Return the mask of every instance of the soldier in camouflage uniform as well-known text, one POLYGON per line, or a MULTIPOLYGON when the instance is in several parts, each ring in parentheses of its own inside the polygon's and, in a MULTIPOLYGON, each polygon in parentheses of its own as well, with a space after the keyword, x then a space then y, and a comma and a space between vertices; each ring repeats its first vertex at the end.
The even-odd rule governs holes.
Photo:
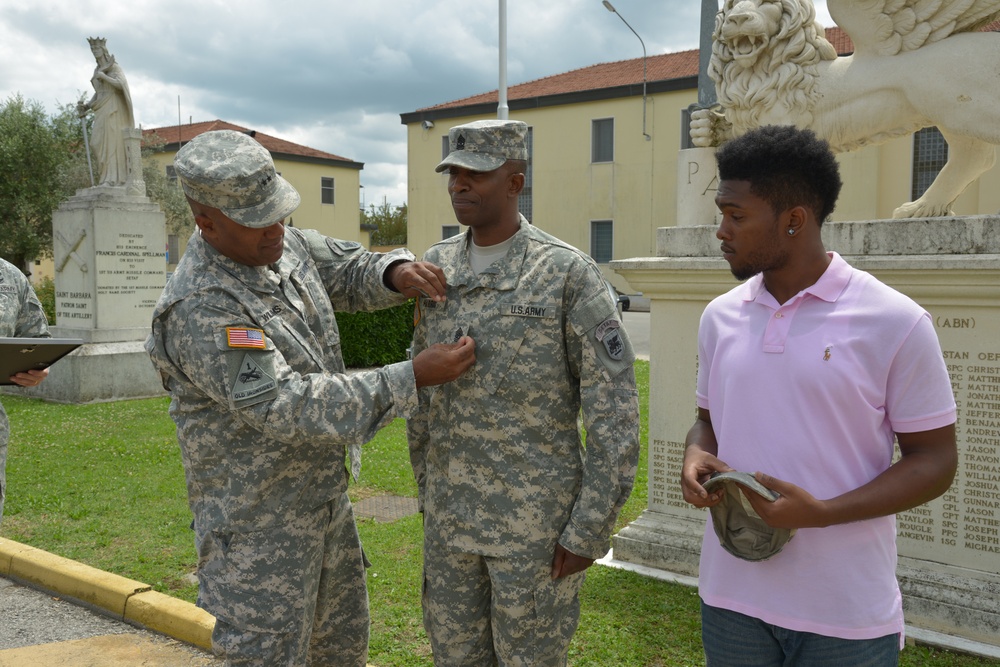
MULTIPOLYGON (((50 337, 45 313, 27 278, 17 267, 0 258, 0 337, 50 337)), ((0 403, 0 520, 2 520, 6 486, 5 466, 10 430, 8 416, 0 403)), ((42 370, 31 370, 14 375, 8 379, 20 386, 32 387, 38 385, 48 374, 48 369, 42 370)))
POLYGON ((269 153, 248 135, 222 130, 199 135, 178 152, 174 165, 199 227, 156 307, 146 348, 172 397, 170 412, 177 425, 199 557, 199 604, 217 617, 212 646, 231 665, 360 667, 366 664, 369 627, 364 558, 348 497, 345 460, 356 477, 360 467, 360 445, 393 418, 411 415, 417 404, 417 387, 452 380, 475 361, 472 340, 449 346, 438 346, 410 361, 346 376, 334 311, 372 310, 401 303, 421 290, 440 300, 444 293, 443 272, 403 251, 381 254, 367 252, 355 243, 326 238, 313 231, 284 227, 284 219, 299 205, 299 194, 276 172, 269 153))
POLYGON ((448 190, 458 220, 471 230, 430 247, 424 258, 444 268, 448 284, 447 301, 419 300, 421 317, 415 331, 413 351, 470 336, 476 340, 477 362, 471 371, 452 383, 420 391, 420 411, 407 422, 410 450, 424 516, 425 548, 423 611, 436 666, 565 666, 568 646, 579 620, 579 592, 587 566, 607 553, 614 523, 633 486, 639 453, 638 404, 633 367, 634 353, 598 267, 587 255, 532 226, 518 213, 517 200, 525 181, 527 125, 512 121, 480 121, 450 129, 450 154, 436 169, 450 172, 448 190), (587 437, 584 450, 578 419, 582 408, 587 437))

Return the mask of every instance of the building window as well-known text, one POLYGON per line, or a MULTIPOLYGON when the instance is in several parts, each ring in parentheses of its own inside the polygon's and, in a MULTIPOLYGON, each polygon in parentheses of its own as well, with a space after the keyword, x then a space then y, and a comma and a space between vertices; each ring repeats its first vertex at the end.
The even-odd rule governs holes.
POLYGON ((447 157, 450 152, 450 144, 448 135, 444 135, 442 138, 442 155, 441 159, 443 160, 447 157))
POLYGON ((606 119, 598 119, 592 121, 592 163, 605 162, 611 162, 614 158, 614 118, 608 118, 606 119))
POLYGON ((165 173, 167 178, 170 183, 177 183, 177 176, 176 171, 174 165, 165 165, 165 173))
POLYGON ((609 263, 613 258, 613 223, 611 220, 591 221, 591 256, 597 263, 602 264, 609 263))
POLYGON ((442 240, 444 240, 456 236, 460 233, 460 229, 459 225, 442 225, 442 240))
POLYGON ((321 204, 334 204, 335 202, 334 178, 322 177, 321 180, 321 204))
POLYGON ((943 136, 936 127, 929 127, 917 131, 913 136, 913 160, 911 194, 911 201, 917 199, 924 194, 946 163, 948 156, 948 146, 943 136))
POLYGON ((519 212, 531 223, 533 216, 533 198, 532 194, 533 186, 533 127, 528 129, 526 140, 528 155, 524 187, 519 195, 518 204, 519 212))

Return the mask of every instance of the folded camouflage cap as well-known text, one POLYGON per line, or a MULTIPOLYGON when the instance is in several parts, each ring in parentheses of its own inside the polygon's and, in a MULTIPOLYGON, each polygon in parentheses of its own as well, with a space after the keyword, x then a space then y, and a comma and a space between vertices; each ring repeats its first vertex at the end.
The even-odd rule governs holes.
POLYGON ((437 165, 435 172, 442 172, 452 166, 456 166, 479 172, 493 171, 501 166, 509 159, 520 160, 528 160, 527 139, 528 125, 522 121, 500 120, 481 120, 449 128, 449 155, 437 165))
POLYGON ((287 217, 299 206, 300 196, 293 186, 277 174, 270 153, 254 139, 245 133, 231 130, 220 130, 201 133, 180 149, 174 158, 174 166, 186 195, 204 205, 219 209, 228 217, 240 225, 251 228, 267 227, 287 217))
POLYGON ((756 513, 744 493, 755 493, 772 502, 778 498, 778 494, 760 484, 751 473, 733 471, 713 474, 702 486, 710 492, 722 487, 725 493, 721 502, 710 509, 713 526, 723 548, 735 557, 750 561, 763 561, 777 554, 794 535, 795 529, 770 528, 756 513))

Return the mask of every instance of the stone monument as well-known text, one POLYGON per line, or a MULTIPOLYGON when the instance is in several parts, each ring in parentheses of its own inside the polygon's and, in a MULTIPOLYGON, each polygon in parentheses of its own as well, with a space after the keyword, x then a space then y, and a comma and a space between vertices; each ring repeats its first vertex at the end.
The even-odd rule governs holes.
POLYGON ((891 2, 895 15, 886 14, 886 2, 857 3, 827 0, 831 15, 856 43, 853 59, 837 58, 816 22, 811 1, 727 0, 716 18, 712 61, 708 67, 724 110, 711 110, 699 90, 699 105, 692 113, 692 137, 703 153, 680 151, 676 225, 658 229, 656 257, 614 261, 611 266, 651 299, 651 339, 648 510, 614 537, 614 559, 682 575, 697 576, 699 551, 708 513, 684 502, 679 483, 685 436, 694 420, 698 321, 708 302, 736 285, 715 239, 715 167, 712 149, 728 137, 763 124, 792 124, 813 129, 839 150, 849 150, 936 124, 949 142, 949 163, 923 196, 896 209, 894 217, 907 219, 823 224, 824 246, 920 303, 933 317, 958 402, 959 470, 952 488, 936 500, 897 516, 900 581, 909 633, 922 639, 1000 658, 1000 216, 946 217, 953 200, 994 161, 994 145, 1000 142, 996 81, 977 81, 976 59, 1000 54, 1000 40, 995 35, 965 34, 997 18, 1000 0, 977 1, 973 14, 955 17, 956 4, 944 0, 891 2), (787 68, 771 91, 747 89, 746 82, 767 80, 755 67, 780 64, 775 51, 788 47, 776 39, 775 15, 761 6, 798 7, 802 71, 791 77, 787 68), (863 83, 847 73, 876 55, 883 56, 863 83), (974 125, 962 122, 967 111, 978 115, 974 125), (916 86, 902 93, 896 84, 903 80, 916 86), (891 95, 878 96, 879 86, 892 89, 891 95), (885 43, 874 39, 875 34, 892 35, 885 43))
POLYGON ((79 190, 53 213, 53 232, 56 298, 56 323, 51 329, 53 336, 79 338, 86 344, 53 366, 47 381, 23 393, 62 402, 80 403, 161 395, 163 389, 143 347, 154 305, 166 282, 166 241, 165 218, 158 205, 146 197, 140 154, 141 130, 134 127, 132 104, 124 72, 107 50, 105 39, 93 38, 89 42, 97 63, 92 82, 96 92, 90 101, 79 106, 80 115, 94 111, 93 131, 88 143, 93 150, 100 176, 94 186, 79 190))
POLYGON ((1000 61, 1000 40, 993 34, 976 31, 1000 18, 1000 0, 961 2, 950 0, 828 0, 827 7, 833 19, 852 40, 855 50, 852 55, 839 57, 816 19, 812 0, 788 0, 778 3, 755 0, 726 0, 717 17, 709 69, 722 111, 703 109, 692 115, 691 138, 696 146, 713 146, 762 125, 791 125, 810 129, 829 142, 835 152, 849 151, 911 133, 925 127, 936 126, 948 142, 948 161, 936 179, 918 200, 902 204, 894 211, 893 218, 952 215, 951 206, 967 186, 995 164, 995 147, 1000 144, 1000 85, 987 63, 1000 61))

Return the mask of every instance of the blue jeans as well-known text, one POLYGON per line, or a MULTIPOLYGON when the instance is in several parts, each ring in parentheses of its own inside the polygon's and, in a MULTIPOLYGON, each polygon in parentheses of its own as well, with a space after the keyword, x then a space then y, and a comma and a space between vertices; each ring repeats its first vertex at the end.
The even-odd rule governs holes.
POLYGON ((706 659, 706 667, 897 667, 899 658, 899 635, 895 634, 868 640, 852 640, 829 637, 813 633, 788 630, 739 613, 702 604, 702 636, 706 659))

